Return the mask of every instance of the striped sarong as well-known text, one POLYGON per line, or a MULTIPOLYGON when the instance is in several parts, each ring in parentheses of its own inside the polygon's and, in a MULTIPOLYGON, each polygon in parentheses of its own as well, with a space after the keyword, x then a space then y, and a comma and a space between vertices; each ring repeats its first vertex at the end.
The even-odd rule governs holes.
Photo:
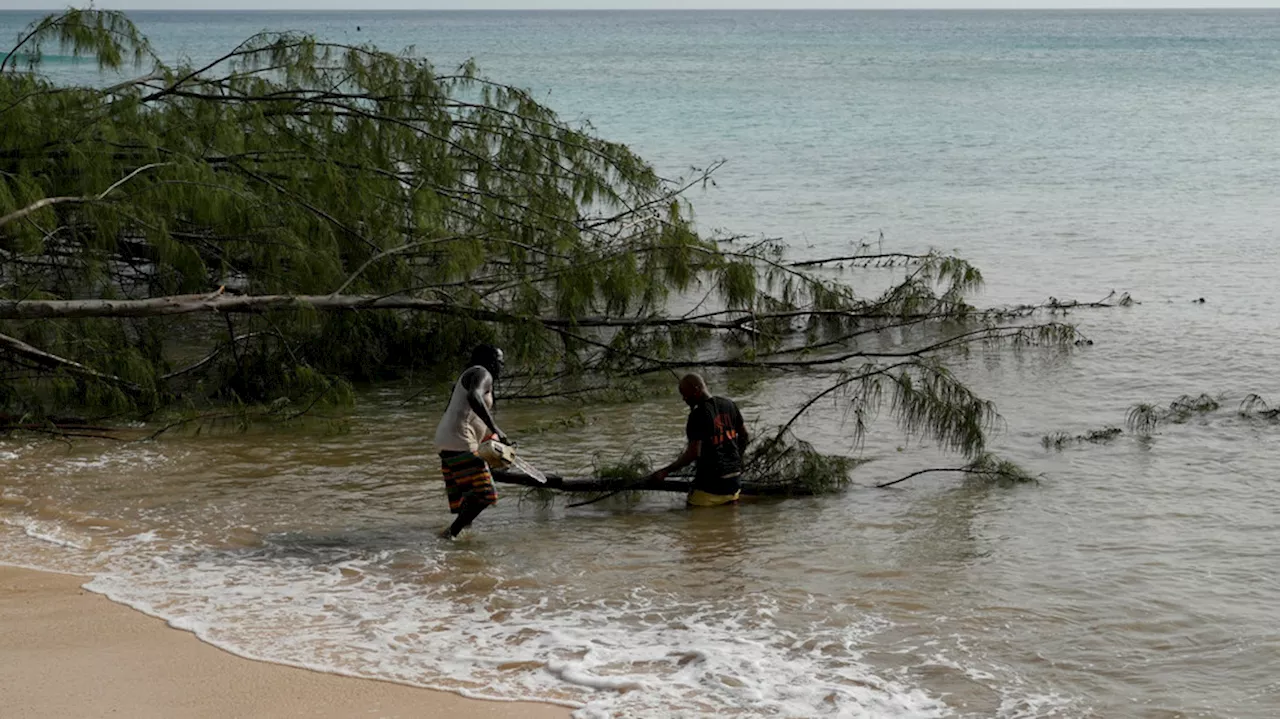
POLYGON ((488 466, 480 457, 470 452, 450 452, 440 451, 442 473, 444 477, 450 512, 455 514, 459 512, 464 500, 469 497, 483 506, 489 506, 497 503, 497 493, 488 466))

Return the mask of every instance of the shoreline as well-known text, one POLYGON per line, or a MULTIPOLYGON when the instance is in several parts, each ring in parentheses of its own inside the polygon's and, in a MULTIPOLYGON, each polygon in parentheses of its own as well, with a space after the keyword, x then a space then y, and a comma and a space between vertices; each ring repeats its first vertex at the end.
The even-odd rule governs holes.
POLYGON ((340 719, 356 716, 402 718, 559 719, 569 718, 571 709, 547 703, 488 701, 392 682, 339 675, 245 658, 201 641, 193 634, 82 588, 88 577, 0 565, 0 664, 0 686, 4 687, 5 716, 26 719, 111 715, 192 719, 232 717, 302 717, 340 719))

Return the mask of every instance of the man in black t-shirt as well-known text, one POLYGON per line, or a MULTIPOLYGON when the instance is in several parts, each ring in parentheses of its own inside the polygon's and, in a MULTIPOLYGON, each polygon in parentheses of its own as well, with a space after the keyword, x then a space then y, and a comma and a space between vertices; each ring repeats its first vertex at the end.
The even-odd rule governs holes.
POLYGON ((696 474, 688 499, 690 506, 714 506, 737 501, 741 489, 740 480, 743 458, 749 437, 739 410, 732 400, 711 395, 704 379, 696 374, 687 374, 679 383, 680 394, 691 409, 686 426, 687 447, 676 461, 650 475, 649 481, 662 481, 670 473, 696 461, 696 474))

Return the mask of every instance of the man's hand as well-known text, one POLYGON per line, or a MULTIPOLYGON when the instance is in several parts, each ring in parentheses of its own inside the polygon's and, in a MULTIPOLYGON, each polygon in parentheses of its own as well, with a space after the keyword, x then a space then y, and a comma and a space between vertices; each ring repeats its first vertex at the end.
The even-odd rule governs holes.
POLYGON ((659 483, 666 479, 669 473, 667 469, 664 468, 656 471, 650 474, 645 481, 648 484, 654 484, 659 483))

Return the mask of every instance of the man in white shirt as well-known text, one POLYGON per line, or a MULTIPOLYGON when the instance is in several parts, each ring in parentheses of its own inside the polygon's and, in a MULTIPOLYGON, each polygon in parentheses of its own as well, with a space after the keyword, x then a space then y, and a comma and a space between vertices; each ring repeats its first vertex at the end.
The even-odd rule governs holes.
POLYGON ((498 427, 492 415, 494 385, 503 368, 504 356, 500 349, 487 344, 477 346, 473 351, 468 368, 460 375, 453 388, 449 403, 436 431, 435 442, 441 458, 441 464, 451 513, 458 515, 452 525, 441 534, 446 537, 455 537, 464 529, 486 508, 496 503, 497 494, 488 465, 477 453, 480 443, 492 433, 502 443, 507 443, 507 437, 498 427))

